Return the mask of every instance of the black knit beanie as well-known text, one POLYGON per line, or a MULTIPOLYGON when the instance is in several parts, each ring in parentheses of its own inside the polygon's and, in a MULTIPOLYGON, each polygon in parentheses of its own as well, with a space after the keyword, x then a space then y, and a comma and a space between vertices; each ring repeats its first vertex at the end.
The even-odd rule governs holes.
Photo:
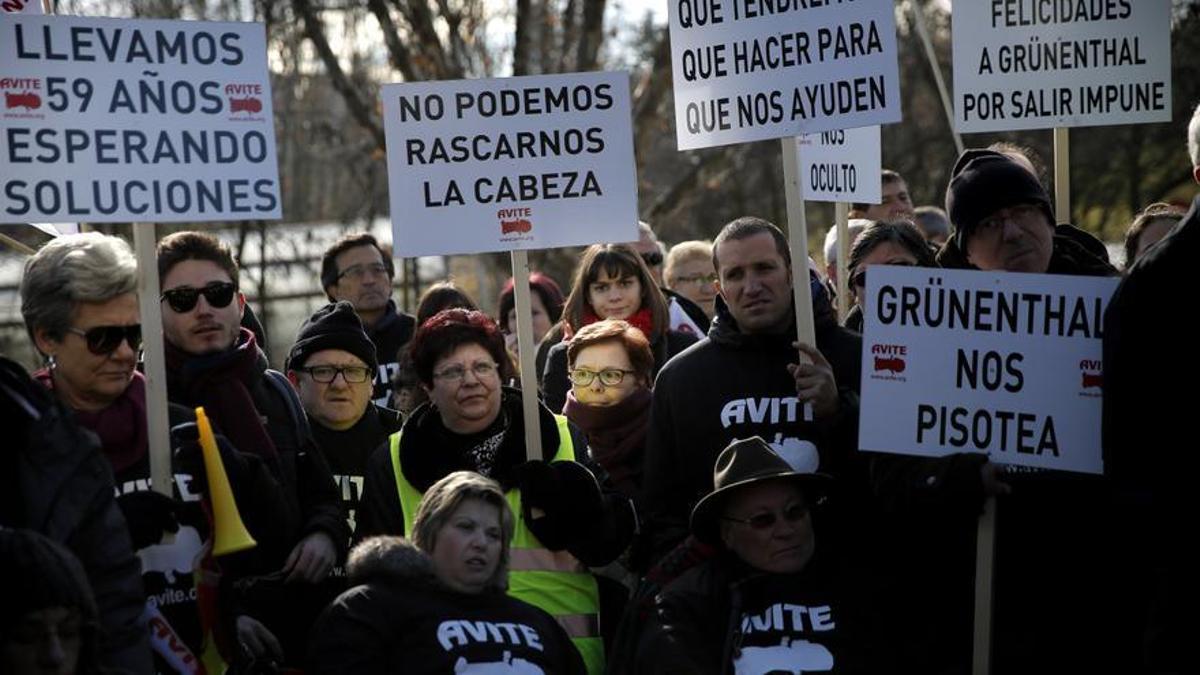
POLYGON ((285 369, 296 369, 304 366, 309 356, 319 351, 330 349, 342 350, 357 356, 373 370, 378 366, 375 346, 366 334, 361 320, 348 301, 341 301, 323 306, 306 320, 299 332, 296 343, 292 346, 285 364, 285 369))
POLYGON ((966 253, 968 236, 980 222, 998 210, 1021 204, 1034 204, 1040 206, 1045 214, 1050 228, 1054 227, 1055 219, 1048 194, 1038 179, 1024 167, 1002 153, 981 149, 965 150, 955 164, 945 198, 946 210, 955 229, 953 236, 960 250, 966 253))
POLYGON ((0 634, 7 635, 19 620, 31 612, 54 607, 78 608, 86 624, 97 620, 97 610, 92 590, 82 566, 72 553, 56 542, 34 531, 0 527, 0 616, 0 634))

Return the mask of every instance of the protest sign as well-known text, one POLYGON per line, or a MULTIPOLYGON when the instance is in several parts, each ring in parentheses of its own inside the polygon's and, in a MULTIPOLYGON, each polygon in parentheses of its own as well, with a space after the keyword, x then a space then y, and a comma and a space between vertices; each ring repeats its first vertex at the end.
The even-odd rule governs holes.
POLYGON ((389 187, 396 255, 404 257, 520 250, 637 240, 637 194, 628 75, 622 71, 494 79, 388 84, 382 92, 388 153, 389 187))
POLYGON ((901 113, 893 2, 889 0, 849 0, 845 2, 814 2, 807 0, 670 0, 669 15, 677 140, 680 151, 900 121, 901 113))
POLYGON ((264 29, 261 24, 138 20, 16 15, 0 15, 0 85, 5 103, 0 119, 0 222, 57 221, 123 222, 130 221, 203 221, 281 218, 278 172, 264 29))
POLYGON ((795 151, 799 153, 804 198, 809 201, 828 202, 850 202, 876 204, 881 202, 881 156, 880 127, 875 126, 824 132, 795 137, 795 151))
POLYGON ((935 457, 958 452, 986 452, 995 463, 1101 474, 1100 433, 1103 311, 1119 279, 930 269, 893 266, 871 266, 867 274, 860 429, 860 447, 866 450, 935 457))
POLYGON ((1171 120, 1170 0, 991 0, 954 3, 952 12, 955 113, 957 130, 964 133, 1023 129, 1163 122, 1171 120))

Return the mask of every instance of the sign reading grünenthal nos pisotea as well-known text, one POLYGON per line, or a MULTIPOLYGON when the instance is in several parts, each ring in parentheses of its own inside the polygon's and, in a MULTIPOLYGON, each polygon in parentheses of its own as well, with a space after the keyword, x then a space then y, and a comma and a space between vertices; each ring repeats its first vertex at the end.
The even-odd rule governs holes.
POLYGON ((50 222, 207 221, 281 218, 279 183, 264 27, 260 24, 63 17, 0 13, 0 222, 50 222))
POLYGON ((681 150, 788 137, 802 134, 898 122, 901 114, 893 0, 672 0, 668 1, 677 141, 681 150))
POLYGON ((391 84, 382 89, 395 254, 403 257, 521 250, 633 241, 637 239, 637 194, 628 75, 622 71, 555 75, 391 84))
POLYGON ((964 133, 1008 130, 1163 122, 1170 120, 1172 110, 1170 16, 1171 0, 957 0, 952 4, 954 103, 957 130, 964 133))
POLYGON ((1119 280, 1115 278, 930 269, 882 265, 868 267, 864 323, 859 445, 863 450, 936 457, 958 452, 985 453, 995 463, 1089 473, 1101 473, 1101 397, 1103 314, 1119 280))

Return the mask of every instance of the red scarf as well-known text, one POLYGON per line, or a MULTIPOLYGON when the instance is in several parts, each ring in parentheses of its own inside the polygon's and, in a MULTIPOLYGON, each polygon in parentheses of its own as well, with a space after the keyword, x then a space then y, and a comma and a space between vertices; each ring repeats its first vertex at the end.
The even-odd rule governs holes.
POLYGON ((580 403, 576 398, 573 391, 568 391, 564 415, 584 432, 588 438, 589 453, 608 473, 613 485, 630 498, 640 496, 644 445, 649 423, 651 397, 651 391, 644 387, 639 387, 614 406, 594 406, 580 403))
MULTIPOLYGON (((132 379, 122 394, 108 406, 98 411, 73 411, 76 420, 80 425, 96 434, 100 439, 103 453, 116 474, 122 472, 135 464, 148 454, 148 439, 145 397, 145 380, 141 373, 134 371, 132 379)), ((53 392, 53 377, 49 370, 43 369, 34 373, 33 377, 53 392)))
MULTIPOLYGON (((652 312, 649 307, 643 307, 623 320, 642 331, 648 341, 654 342, 655 338, 652 312)), ((585 306, 582 318, 582 325, 573 328, 568 322, 564 322, 564 335, 563 342, 571 339, 575 332, 583 327, 602 320, 590 307, 585 306)))

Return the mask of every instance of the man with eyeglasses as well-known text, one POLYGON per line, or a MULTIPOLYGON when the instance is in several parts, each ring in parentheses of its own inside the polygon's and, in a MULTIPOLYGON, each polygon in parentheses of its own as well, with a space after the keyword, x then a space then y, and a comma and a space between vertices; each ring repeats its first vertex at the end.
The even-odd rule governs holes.
POLYGON ((240 654, 228 655, 244 659, 269 659, 283 664, 298 663, 303 654, 307 630, 330 593, 318 587, 345 553, 349 532, 329 467, 315 446, 297 394, 284 375, 269 369, 252 331, 240 327, 245 298, 238 290, 238 268, 228 247, 210 234, 178 231, 158 243, 158 270, 161 283, 168 393, 171 402, 188 407, 203 406, 217 431, 241 453, 254 456, 269 469, 273 483, 256 492, 277 494, 269 524, 256 509, 243 515, 259 545, 235 560, 239 576, 255 580, 221 596, 222 603, 235 617, 240 654))
POLYGON ((326 250, 322 257, 321 278, 322 286, 331 302, 348 301, 360 318, 369 338, 375 346, 379 363, 373 375, 373 401, 380 406, 387 405, 393 380, 399 370, 399 352, 411 339, 417 327, 413 316, 399 311, 391 295, 394 272, 394 262, 372 235, 364 232, 345 235, 326 250))
POLYGON ((347 510, 348 524, 353 535, 363 486, 364 474, 370 453, 401 427, 402 419, 398 412, 371 402, 372 379, 377 367, 375 347, 365 333, 361 321, 349 302, 341 301, 324 306, 307 319, 289 353, 286 368, 288 378, 299 392, 301 401, 310 420, 313 438, 329 464, 347 510))

